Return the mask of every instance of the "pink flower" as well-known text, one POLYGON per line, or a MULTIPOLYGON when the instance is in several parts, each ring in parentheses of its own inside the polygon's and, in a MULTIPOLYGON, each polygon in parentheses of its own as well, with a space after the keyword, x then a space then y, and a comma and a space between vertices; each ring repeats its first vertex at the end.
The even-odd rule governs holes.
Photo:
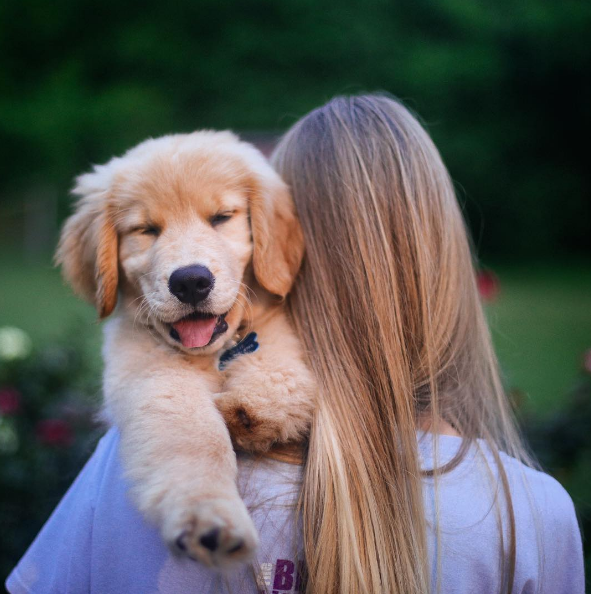
POLYGON ((498 277, 490 270, 482 270, 477 273, 477 285, 480 295, 484 301, 494 301, 498 296, 500 288, 498 277))
POLYGON ((15 388, 5 387, 0 389, 0 413, 4 415, 10 415, 19 411, 20 407, 21 395, 15 388))
POLYGON ((583 355, 583 365, 584 369, 586 372, 591 374, 591 349, 588 349, 583 355))
POLYGON ((72 445, 74 437, 70 424, 66 421, 62 419, 46 419, 38 422, 36 426, 36 434, 39 441, 46 445, 53 446, 62 446, 66 447, 72 445))

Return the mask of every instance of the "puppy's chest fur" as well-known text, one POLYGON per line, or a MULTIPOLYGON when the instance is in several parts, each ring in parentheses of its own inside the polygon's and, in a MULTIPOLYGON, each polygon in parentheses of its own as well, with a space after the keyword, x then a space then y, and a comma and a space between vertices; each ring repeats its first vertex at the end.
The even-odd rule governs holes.
POLYGON ((257 332, 259 347, 255 352, 243 354, 229 360, 223 370, 219 370, 220 355, 236 341, 229 341, 217 352, 212 354, 190 355, 165 344, 147 328, 138 326, 123 312, 105 323, 103 352, 105 363, 104 385, 106 414, 116 424, 118 417, 127 417, 124 410, 134 390, 125 389, 138 384, 159 388, 138 394, 145 408, 167 399, 174 401, 181 394, 192 394, 215 404, 222 415, 235 445, 247 451, 264 452, 275 444, 295 443, 304 439, 308 432, 316 395, 315 381, 304 360, 302 349, 281 307, 265 305, 253 306, 254 315, 246 327, 257 332))

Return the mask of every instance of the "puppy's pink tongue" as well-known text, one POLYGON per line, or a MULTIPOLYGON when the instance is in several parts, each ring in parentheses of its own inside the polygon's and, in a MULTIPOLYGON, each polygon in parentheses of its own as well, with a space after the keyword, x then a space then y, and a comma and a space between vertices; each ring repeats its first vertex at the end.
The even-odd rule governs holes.
POLYGON ((179 335, 183 347, 189 348, 202 347, 207 345, 210 341, 217 323, 217 317, 203 319, 196 319, 182 320, 172 325, 179 335))

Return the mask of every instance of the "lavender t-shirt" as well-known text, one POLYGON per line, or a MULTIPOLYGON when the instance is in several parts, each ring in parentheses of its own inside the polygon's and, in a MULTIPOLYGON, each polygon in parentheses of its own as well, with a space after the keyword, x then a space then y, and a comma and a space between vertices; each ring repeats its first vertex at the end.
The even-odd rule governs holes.
MULTIPOLYGON (((224 574, 206 568, 193 561, 172 556, 162 541, 156 528, 146 522, 128 499, 126 482, 119 462, 117 430, 111 429, 102 439, 92 457, 5 584, 12 594, 31 593, 39 594, 92 592, 97 594, 258 593, 286 594, 300 591, 301 543, 294 512, 301 472, 300 467, 272 460, 254 461, 248 457, 239 457, 239 481, 243 496, 260 534, 260 545, 255 563, 224 574)), ((438 578, 441 593, 491 593, 500 591, 498 517, 503 523, 506 540, 508 534, 505 507, 496 505, 495 468, 484 445, 476 443, 459 466, 440 479, 438 487, 439 540, 435 530, 435 491, 432 479, 424 479, 424 491, 428 528, 428 539, 433 585, 438 578)), ((579 594, 584 592, 583 561, 581 539, 571 499, 558 482, 544 474, 527 468, 511 458, 503 456, 503 465, 508 475, 515 513, 517 544, 517 559, 513 591, 526 593, 579 594)), ((460 437, 438 436, 438 457, 440 464, 451 459, 460 446, 460 437)), ((432 467, 432 435, 420 435, 419 448, 424 468, 432 467)))

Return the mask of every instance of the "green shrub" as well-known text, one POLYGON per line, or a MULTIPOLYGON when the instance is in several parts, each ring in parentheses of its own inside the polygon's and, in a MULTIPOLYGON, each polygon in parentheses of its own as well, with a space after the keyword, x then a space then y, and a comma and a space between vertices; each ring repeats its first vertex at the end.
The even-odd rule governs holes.
POLYGON ((19 329, 0 327, 0 534, 0 576, 3 580, 29 545, 90 454, 101 432, 95 416, 99 379, 86 361, 82 339, 74 334, 59 344, 53 344, 41 349, 32 349, 28 336, 19 329))
MULTIPOLYGON (((525 418, 523 424, 527 438, 543 469, 557 478, 570 494, 574 502, 583 535, 591 536, 591 477, 589 473, 591 466, 591 348, 583 357, 582 371, 571 392, 567 394, 560 409, 547 417, 531 416, 525 418)), ((587 581, 591 580, 591 543, 584 541, 587 581)))

